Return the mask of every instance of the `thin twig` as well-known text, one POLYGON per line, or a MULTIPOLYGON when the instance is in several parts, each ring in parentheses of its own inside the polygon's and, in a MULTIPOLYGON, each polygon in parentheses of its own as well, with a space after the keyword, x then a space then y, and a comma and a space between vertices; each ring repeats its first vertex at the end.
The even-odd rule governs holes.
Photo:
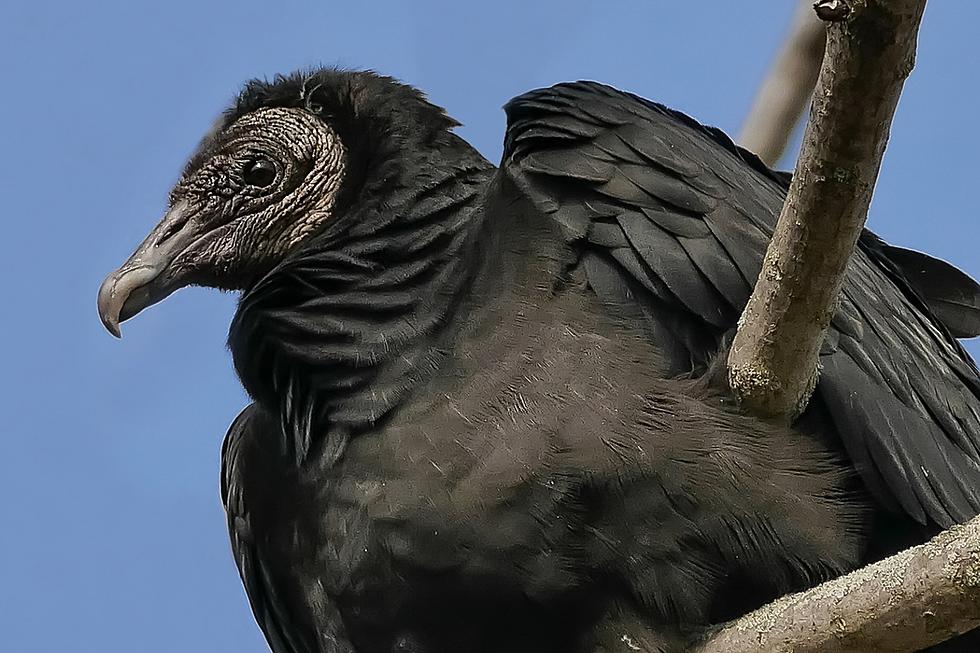
POLYGON ((761 86, 740 134, 739 141, 742 146, 754 152, 769 165, 774 165, 780 160, 812 94, 823 56, 826 30, 824 24, 815 15, 811 0, 801 0, 793 21, 790 33, 761 86))

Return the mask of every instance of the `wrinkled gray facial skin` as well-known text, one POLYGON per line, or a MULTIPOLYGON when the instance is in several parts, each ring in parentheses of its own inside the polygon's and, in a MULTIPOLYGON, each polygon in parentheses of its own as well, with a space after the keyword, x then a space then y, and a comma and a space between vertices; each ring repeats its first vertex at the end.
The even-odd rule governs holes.
POLYGON ((217 135, 209 157, 186 174, 172 190, 169 211, 131 257, 102 283, 97 301, 102 322, 110 332, 119 337, 119 324, 181 287, 193 284, 239 291, 268 270, 331 217, 344 173, 345 149, 338 136, 325 122, 305 110, 290 108, 266 108, 244 115, 217 135))

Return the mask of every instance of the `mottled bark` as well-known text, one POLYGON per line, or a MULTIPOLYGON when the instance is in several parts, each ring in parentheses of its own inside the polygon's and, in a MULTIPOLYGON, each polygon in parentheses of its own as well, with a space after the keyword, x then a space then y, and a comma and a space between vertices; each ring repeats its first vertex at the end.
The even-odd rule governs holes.
MULTIPOLYGON (((835 309, 845 268, 864 223, 900 91, 913 66, 917 31, 925 0, 819 0, 815 5, 818 15, 829 22, 827 46, 795 175, 757 285, 743 316, 728 360, 730 384, 746 408, 765 417, 790 420, 804 408, 817 381, 817 354, 835 309)), ((785 597, 721 628, 693 649, 697 653, 763 653, 855 652, 912 653, 980 626, 980 517, 919 546, 803 593, 785 597)), ((773 140, 786 139, 793 126, 784 115, 770 124, 773 140)), ((742 139, 751 148, 764 149, 754 137, 742 139)), ((771 162, 777 156, 765 149, 762 156, 771 162)), ((745 133, 763 127, 750 123, 745 133)))
POLYGON ((727 362, 730 385, 744 406, 757 415, 790 420, 804 408, 817 381, 817 357, 824 334, 833 316, 846 265, 864 224, 898 98, 914 63, 917 31, 926 0, 820 0, 842 19, 827 24, 827 46, 796 171, 756 286, 743 315, 727 362))
POLYGON ((738 143, 756 154, 771 166, 776 164, 782 156, 814 88, 823 55, 826 36, 824 23, 817 18, 812 6, 812 0, 801 0, 793 21, 790 33, 762 84, 740 134, 738 143))
POLYGON ((931 541, 802 593, 784 597, 723 627, 707 640, 692 649, 693 653, 912 653, 980 626, 980 517, 962 526, 956 526, 931 541))

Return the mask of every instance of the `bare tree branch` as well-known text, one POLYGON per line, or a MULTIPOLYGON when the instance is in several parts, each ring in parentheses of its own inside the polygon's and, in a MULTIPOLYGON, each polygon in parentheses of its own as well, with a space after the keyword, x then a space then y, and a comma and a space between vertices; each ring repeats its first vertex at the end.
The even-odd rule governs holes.
POLYGON ((863 226, 888 137, 891 122, 904 82, 913 67, 917 32, 926 0, 817 0, 832 15, 845 17, 829 25, 827 46, 795 174, 756 286, 742 317, 728 360, 728 375, 732 389, 746 408, 760 416, 790 419, 803 410, 816 383, 818 350, 835 309, 846 265, 863 226))
POLYGON ((826 28, 816 16, 812 7, 812 0, 801 0, 793 21, 790 33, 760 89, 743 127, 739 139, 741 145, 754 152, 769 165, 775 165, 781 157, 812 93, 818 74, 824 50, 826 28))
MULTIPOLYGON (((805 407, 817 379, 817 356, 826 329, 834 313, 844 271, 865 220, 897 102, 905 79, 913 67, 917 31, 926 0, 818 0, 814 6, 820 18, 831 22, 811 114, 794 178, 756 287, 740 323, 728 361, 730 384, 746 408, 762 416, 791 419, 805 407)), ((979 517, 924 544, 808 591, 783 598, 725 626, 693 649, 695 653, 779 653, 856 652, 913 653, 980 626, 980 521, 979 517)), ((807 22, 798 14, 794 32, 759 97, 741 140, 771 162, 779 157, 808 91, 807 59, 816 55, 803 49, 807 22)))
POLYGON ((980 626, 980 520, 980 516, 964 525, 953 527, 931 541, 802 593, 786 596, 723 627, 704 643, 692 649, 692 653, 912 653, 980 626))

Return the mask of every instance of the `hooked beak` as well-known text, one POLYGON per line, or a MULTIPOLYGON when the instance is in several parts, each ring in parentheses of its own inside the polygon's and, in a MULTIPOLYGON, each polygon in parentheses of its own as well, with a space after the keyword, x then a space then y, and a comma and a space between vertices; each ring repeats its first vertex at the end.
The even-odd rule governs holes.
POLYGON ((106 329, 117 338, 121 336, 119 324, 165 298, 189 282, 183 275, 175 271, 172 266, 177 257, 197 242, 204 233, 198 220, 192 219, 191 210, 184 201, 172 207, 157 226, 147 237, 124 264, 106 277, 99 290, 98 297, 98 308, 101 320, 106 329))

